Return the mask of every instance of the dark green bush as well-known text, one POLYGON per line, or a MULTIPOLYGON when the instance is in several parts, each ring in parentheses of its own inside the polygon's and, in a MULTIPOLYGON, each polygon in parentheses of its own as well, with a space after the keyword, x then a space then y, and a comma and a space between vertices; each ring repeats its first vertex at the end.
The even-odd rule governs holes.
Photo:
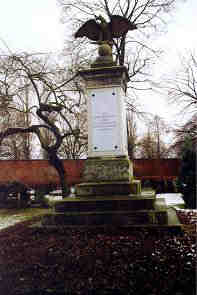
POLYGON ((186 136, 184 141, 181 147, 180 152, 181 163, 180 172, 177 182, 177 186, 179 191, 183 194, 184 200, 188 208, 196 208, 196 163, 197 165, 196 158, 197 151, 196 150, 196 146, 193 140, 188 136, 186 136))

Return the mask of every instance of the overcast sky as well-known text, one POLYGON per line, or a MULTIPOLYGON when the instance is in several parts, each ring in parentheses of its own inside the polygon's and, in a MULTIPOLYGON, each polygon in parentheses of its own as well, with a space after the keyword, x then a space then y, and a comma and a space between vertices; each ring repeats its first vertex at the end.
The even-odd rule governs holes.
MULTIPOLYGON (((60 7, 57 6, 56 0, 0 0, 0 50, 6 52, 5 42, 13 52, 28 51, 35 51, 54 52, 63 48, 65 32, 65 25, 60 24, 60 16, 61 12, 60 7)), ((174 12, 172 20, 168 26, 168 33, 157 40, 158 44, 167 51, 165 55, 164 55, 162 60, 157 63, 155 67, 155 73, 166 72, 176 66, 177 58, 178 54, 184 53, 185 49, 192 49, 197 48, 197 35, 196 31, 197 25, 197 0, 187 0, 186 3, 182 3, 178 5, 176 12, 174 12)), ((169 108, 166 100, 162 96, 142 93, 140 99, 146 110, 157 114, 165 118, 174 118, 175 109, 169 108)))
MULTIPOLYGON (((196 50, 197 54, 197 32, 196 33, 197 25, 197 0, 188 0, 184 3, 180 2, 177 6, 177 10, 173 12, 171 21, 168 25, 168 30, 166 34, 161 36, 156 42, 160 48, 164 50, 163 56, 159 58, 158 63, 156 63, 154 68, 154 72, 157 77, 161 77, 169 73, 173 73, 173 70, 178 70, 180 65, 180 56, 186 56, 186 52, 192 51, 196 50)), ((146 106, 146 110, 160 115, 162 117, 166 118, 172 122, 179 118, 176 116, 177 112, 177 108, 175 107, 169 106, 169 102, 166 97, 163 97, 162 95, 150 93, 150 97, 148 94, 140 96, 141 103, 146 106)))
MULTIPOLYGON (((24 51, 25 50, 35 50, 47 51, 60 49, 63 47, 63 43, 65 31, 65 25, 60 24, 60 15, 61 11, 56 2, 56 0, 0 0, 0 36, 9 46, 13 51, 18 50, 24 51)), ((184 3, 178 4, 176 12, 173 13, 174 17, 168 26, 168 32, 160 41, 163 46, 170 51, 181 50, 185 48, 197 46, 197 35, 196 31, 197 25, 197 0, 188 0, 184 3)))
MULTIPOLYGON (((63 46, 64 37, 63 32, 64 30, 64 26, 60 24, 60 9, 57 5, 56 0, 0 0, 0 38, 4 40, 13 51, 52 51, 61 50, 63 46)), ((2 48, 4 44, 1 44, 0 48, 2 48)))

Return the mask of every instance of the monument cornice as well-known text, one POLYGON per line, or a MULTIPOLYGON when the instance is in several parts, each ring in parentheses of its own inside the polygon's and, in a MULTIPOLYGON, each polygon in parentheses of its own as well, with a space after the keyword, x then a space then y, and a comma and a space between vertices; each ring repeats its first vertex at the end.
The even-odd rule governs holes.
POLYGON ((96 88, 105 87, 122 86, 125 92, 126 90, 126 86, 129 81, 129 77, 127 68, 124 66, 112 66, 108 67, 104 66, 106 67, 98 67, 86 69, 79 71, 79 75, 83 78, 86 83, 87 88, 96 88))
POLYGON ((122 77, 122 75, 125 75, 125 78, 126 82, 129 82, 129 77, 127 68, 124 66, 112 66, 106 67, 108 66, 104 66, 102 67, 95 67, 82 70, 79 71, 79 74, 86 80, 88 80, 94 78, 92 77, 97 78, 105 76, 113 76, 114 78, 114 74, 117 77, 122 77))

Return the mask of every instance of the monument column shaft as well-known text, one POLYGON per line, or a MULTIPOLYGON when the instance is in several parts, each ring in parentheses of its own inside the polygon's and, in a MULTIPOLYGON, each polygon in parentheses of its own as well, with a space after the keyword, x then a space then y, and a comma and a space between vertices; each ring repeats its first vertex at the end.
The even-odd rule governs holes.
POLYGON ((125 102, 125 93, 124 88, 128 78, 126 74, 127 72, 125 67, 115 66, 107 68, 94 68, 80 72, 81 76, 85 79, 88 97, 88 158, 101 157, 113 157, 128 156, 127 132, 125 102))

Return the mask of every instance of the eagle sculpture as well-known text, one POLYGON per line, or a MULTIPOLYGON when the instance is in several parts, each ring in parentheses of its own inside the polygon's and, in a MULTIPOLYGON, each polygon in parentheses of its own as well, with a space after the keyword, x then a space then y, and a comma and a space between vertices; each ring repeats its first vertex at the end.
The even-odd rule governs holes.
POLYGON ((86 37, 91 40, 99 43, 104 42, 111 43, 114 37, 115 38, 119 38, 124 35, 130 30, 134 30, 137 29, 137 26, 124 17, 117 15, 112 15, 110 18, 110 22, 106 22, 106 21, 102 16, 96 17, 94 18, 96 19, 91 19, 84 23, 78 30, 75 34, 75 38, 84 37, 86 37))

